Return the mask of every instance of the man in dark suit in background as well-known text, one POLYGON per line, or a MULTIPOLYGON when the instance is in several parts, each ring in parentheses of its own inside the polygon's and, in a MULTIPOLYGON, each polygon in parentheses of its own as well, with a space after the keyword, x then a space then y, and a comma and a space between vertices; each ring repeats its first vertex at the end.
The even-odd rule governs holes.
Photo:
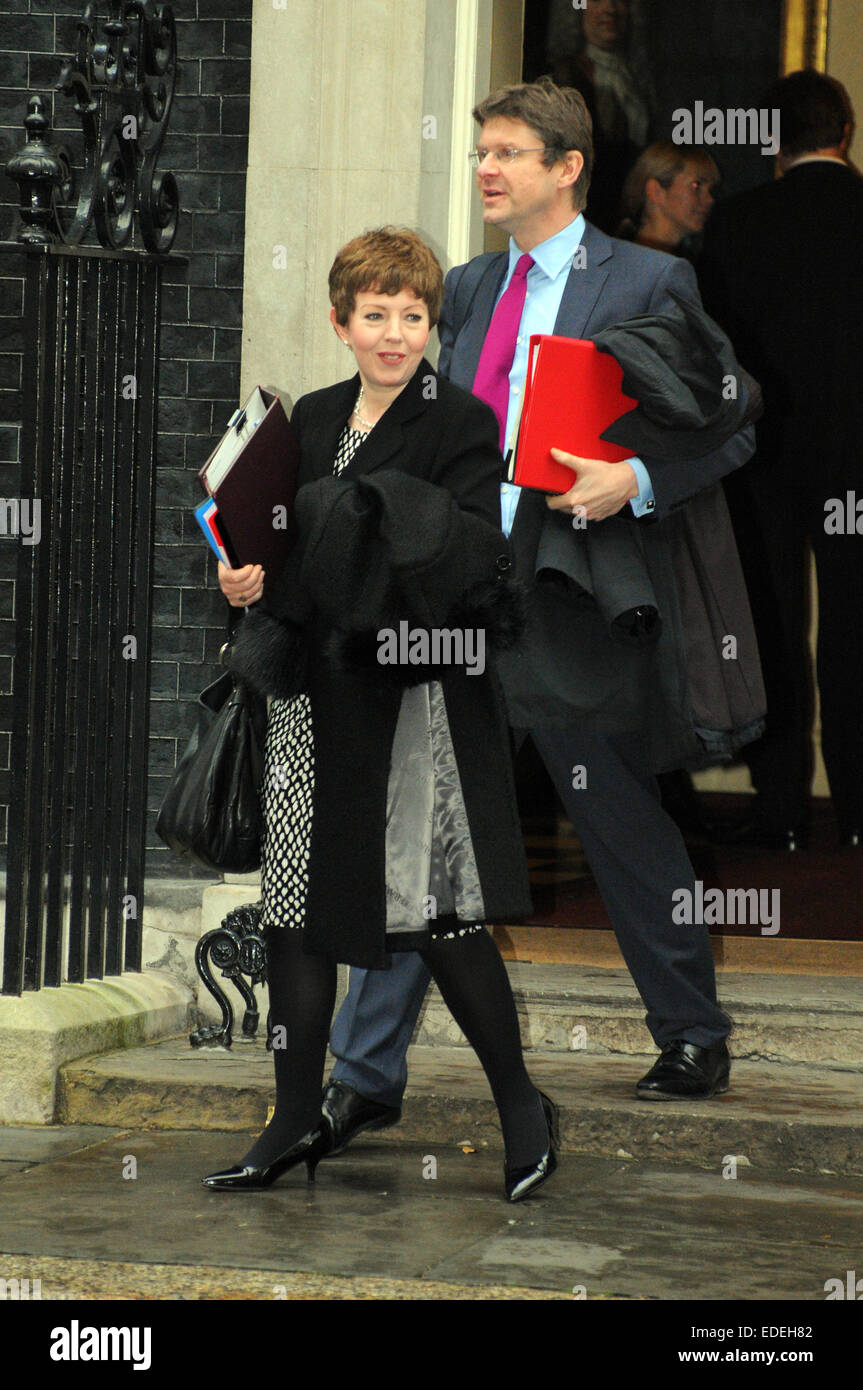
MULTIPOLYGON (((646 547, 666 545, 662 521, 674 507, 750 458, 755 435, 747 426, 707 456, 681 463, 657 457, 612 463, 557 454, 578 473, 570 491, 552 498, 502 486, 502 529, 511 535, 516 574, 532 588, 528 625, 530 658, 501 673, 517 737, 530 733, 575 826, 609 911, 619 944, 648 1010, 647 1024, 662 1055, 637 1087, 643 1099, 705 1098, 728 1088, 728 1020, 717 1004, 712 953, 706 926, 674 924, 671 897, 678 888, 693 889, 694 875, 680 833, 661 806, 646 749, 645 710, 618 736, 561 707, 578 689, 591 652, 578 646, 581 602, 567 576, 575 507, 593 522, 631 511, 646 547), (535 671, 562 699, 547 720, 553 699, 534 705, 529 681, 535 671), (541 546, 554 584, 534 583, 541 546)), ((448 274, 440 326, 442 374, 489 400, 498 415, 502 441, 511 436, 524 382, 529 335, 540 332, 587 338, 630 317, 673 308, 672 293, 698 301, 693 269, 683 260, 610 238, 583 219, 592 162, 591 119, 581 95, 544 79, 495 92, 473 112, 481 127, 475 159, 485 221, 510 233, 510 253, 482 256, 448 274)), ((332 1031, 331 1048, 339 1059, 323 1101, 340 1146, 360 1130, 396 1122, 406 1078, 405 1053, 429 980, 420 958, 407 953, 387 972, 351 972, 351 988, 332 1031)), ((604 648, 618 668, 616 686, 629 693, 625 646, 611 643, 604 648)))
POLYGON ((863 687, 863 397, 859 388, 863 366, 863 180, 846 160, 853 129, 853 109, 841 83, 810 69, 781 78, 764 103, 780 111, 780 179, 737 195, 717 206, 707 232, 699 277, 707 308, 730 335, 740 361, 762 384, 765 412, 757 428, 757 455, 725 484, 751 600, 767 690, 768 716, 766 733, 744 751, 757 795, 754 814, 722 838, 792 850, 806 847, 812 763, 808 634, 809 570, 807 540, 815 555, 818 583, 818 673, 822 748, 841 840, 851 847, 863 844, 863 723, 860 692, 863 687))

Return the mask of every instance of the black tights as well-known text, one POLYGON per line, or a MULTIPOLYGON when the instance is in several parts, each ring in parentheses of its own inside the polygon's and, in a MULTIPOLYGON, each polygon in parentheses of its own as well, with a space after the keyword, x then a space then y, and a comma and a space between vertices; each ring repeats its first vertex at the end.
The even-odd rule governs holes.
MULTIPOLYGON (((485 930, 434 941, 421 953, 453 1017, 473 1047, 486 1073, 499 1112, 508 1164, 522 1167, 539 1160, 548 1145, 548 1132, 539 1096, 525 1070, 516 1010, 506 969, 491 935, 485 930)), ((335 1000, 337 967, 328 959, 303 953, 301 931, 270 927, 267 932, 268 972, 276 1086, 275 1115, 242 1161, 260 1167, 268 1164, 319 1123, 326 1050, 335 1000)))

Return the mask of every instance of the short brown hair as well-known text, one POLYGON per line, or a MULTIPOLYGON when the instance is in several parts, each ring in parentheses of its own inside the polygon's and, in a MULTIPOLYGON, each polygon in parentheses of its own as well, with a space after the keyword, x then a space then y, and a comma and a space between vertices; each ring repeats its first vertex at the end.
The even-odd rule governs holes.
POLYGON ((388 295, 395 295, 408 288, 427 306, 431 327, 437 323, 440 313, 443 291, 443 271, 435 254, 413 230, 388 225, 367 232, 354 238, 339 250, 329 272, 329 294, 339 324, 345 327, 356 304, 356 295, 370 289, 388 295))
POLYGON ((582 95, 574 88, 557 86, 550 77, 544 76, 534 82, 507 85, 494 91, 473 109, 473 117, 480 124, 497 117, 521 120, 535 131, 546 151, 542 161, 549 168, 570 150, 578 150, 584 158, 584 166, 573 188, 573 204, 578 209, 584 208, 591 179, 594 156, 592 118, 582 95))

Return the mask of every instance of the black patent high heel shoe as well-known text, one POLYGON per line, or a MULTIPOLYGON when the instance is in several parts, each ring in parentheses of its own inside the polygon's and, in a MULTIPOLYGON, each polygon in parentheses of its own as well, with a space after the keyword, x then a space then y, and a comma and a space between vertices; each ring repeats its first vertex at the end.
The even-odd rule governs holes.
POLYGON ((212 1191, 230 1191, 253 1190, 267 1188, 289 1169, 301 1162, 305 1162, 309 1184, 314 1183, 317 1164, 331 1149, 330 1135, 323 1126, 319 1125, 268 1165, 261 1167, 250 1165, 236 1165, 222 1172, 211 1174, 201 1179, 203 1185, 212 1191))
POLYGON ((544 1093, 539 1092, 548 1129, 548 1147, 540 1160, 536 1164, 519 1167, 511 1167, 504 1165, 505 1188, 507 1201, 514 1202, 523 1200, 554 1173, 557 1167, 556 1152, 560 1145, 558 1108, 544 1093))

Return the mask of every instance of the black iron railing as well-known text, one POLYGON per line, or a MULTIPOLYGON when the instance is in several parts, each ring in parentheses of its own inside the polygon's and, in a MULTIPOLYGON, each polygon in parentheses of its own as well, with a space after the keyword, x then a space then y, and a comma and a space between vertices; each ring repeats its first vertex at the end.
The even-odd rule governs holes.
POLYGON ((19 516, 39 525, 20 537, 16 582, 9 833, 2 992, 13 993, 140 968, 147 783, 155 465, 162 266, 186 260, 167 256, 177 228, 178 200, 174 178, 155 169, 171 106, 176 68, 176 37, 170 6, 147 0, 115 0, 100 43, 92 3, 84 7, 76 56, 65 64, 57 89, 74 98, 85 136, 85 170, 78 181, 67 149, 51 145, 46 98, 31 96, 25 123, 28 141, 6 170, 20 188, 21 226, 17 242, 0 250, 25 256, 23 415, 19 516), (136 225, 146 249, 130 249, 136 225), (92 226, 101 246, 82 244, 92 226))

